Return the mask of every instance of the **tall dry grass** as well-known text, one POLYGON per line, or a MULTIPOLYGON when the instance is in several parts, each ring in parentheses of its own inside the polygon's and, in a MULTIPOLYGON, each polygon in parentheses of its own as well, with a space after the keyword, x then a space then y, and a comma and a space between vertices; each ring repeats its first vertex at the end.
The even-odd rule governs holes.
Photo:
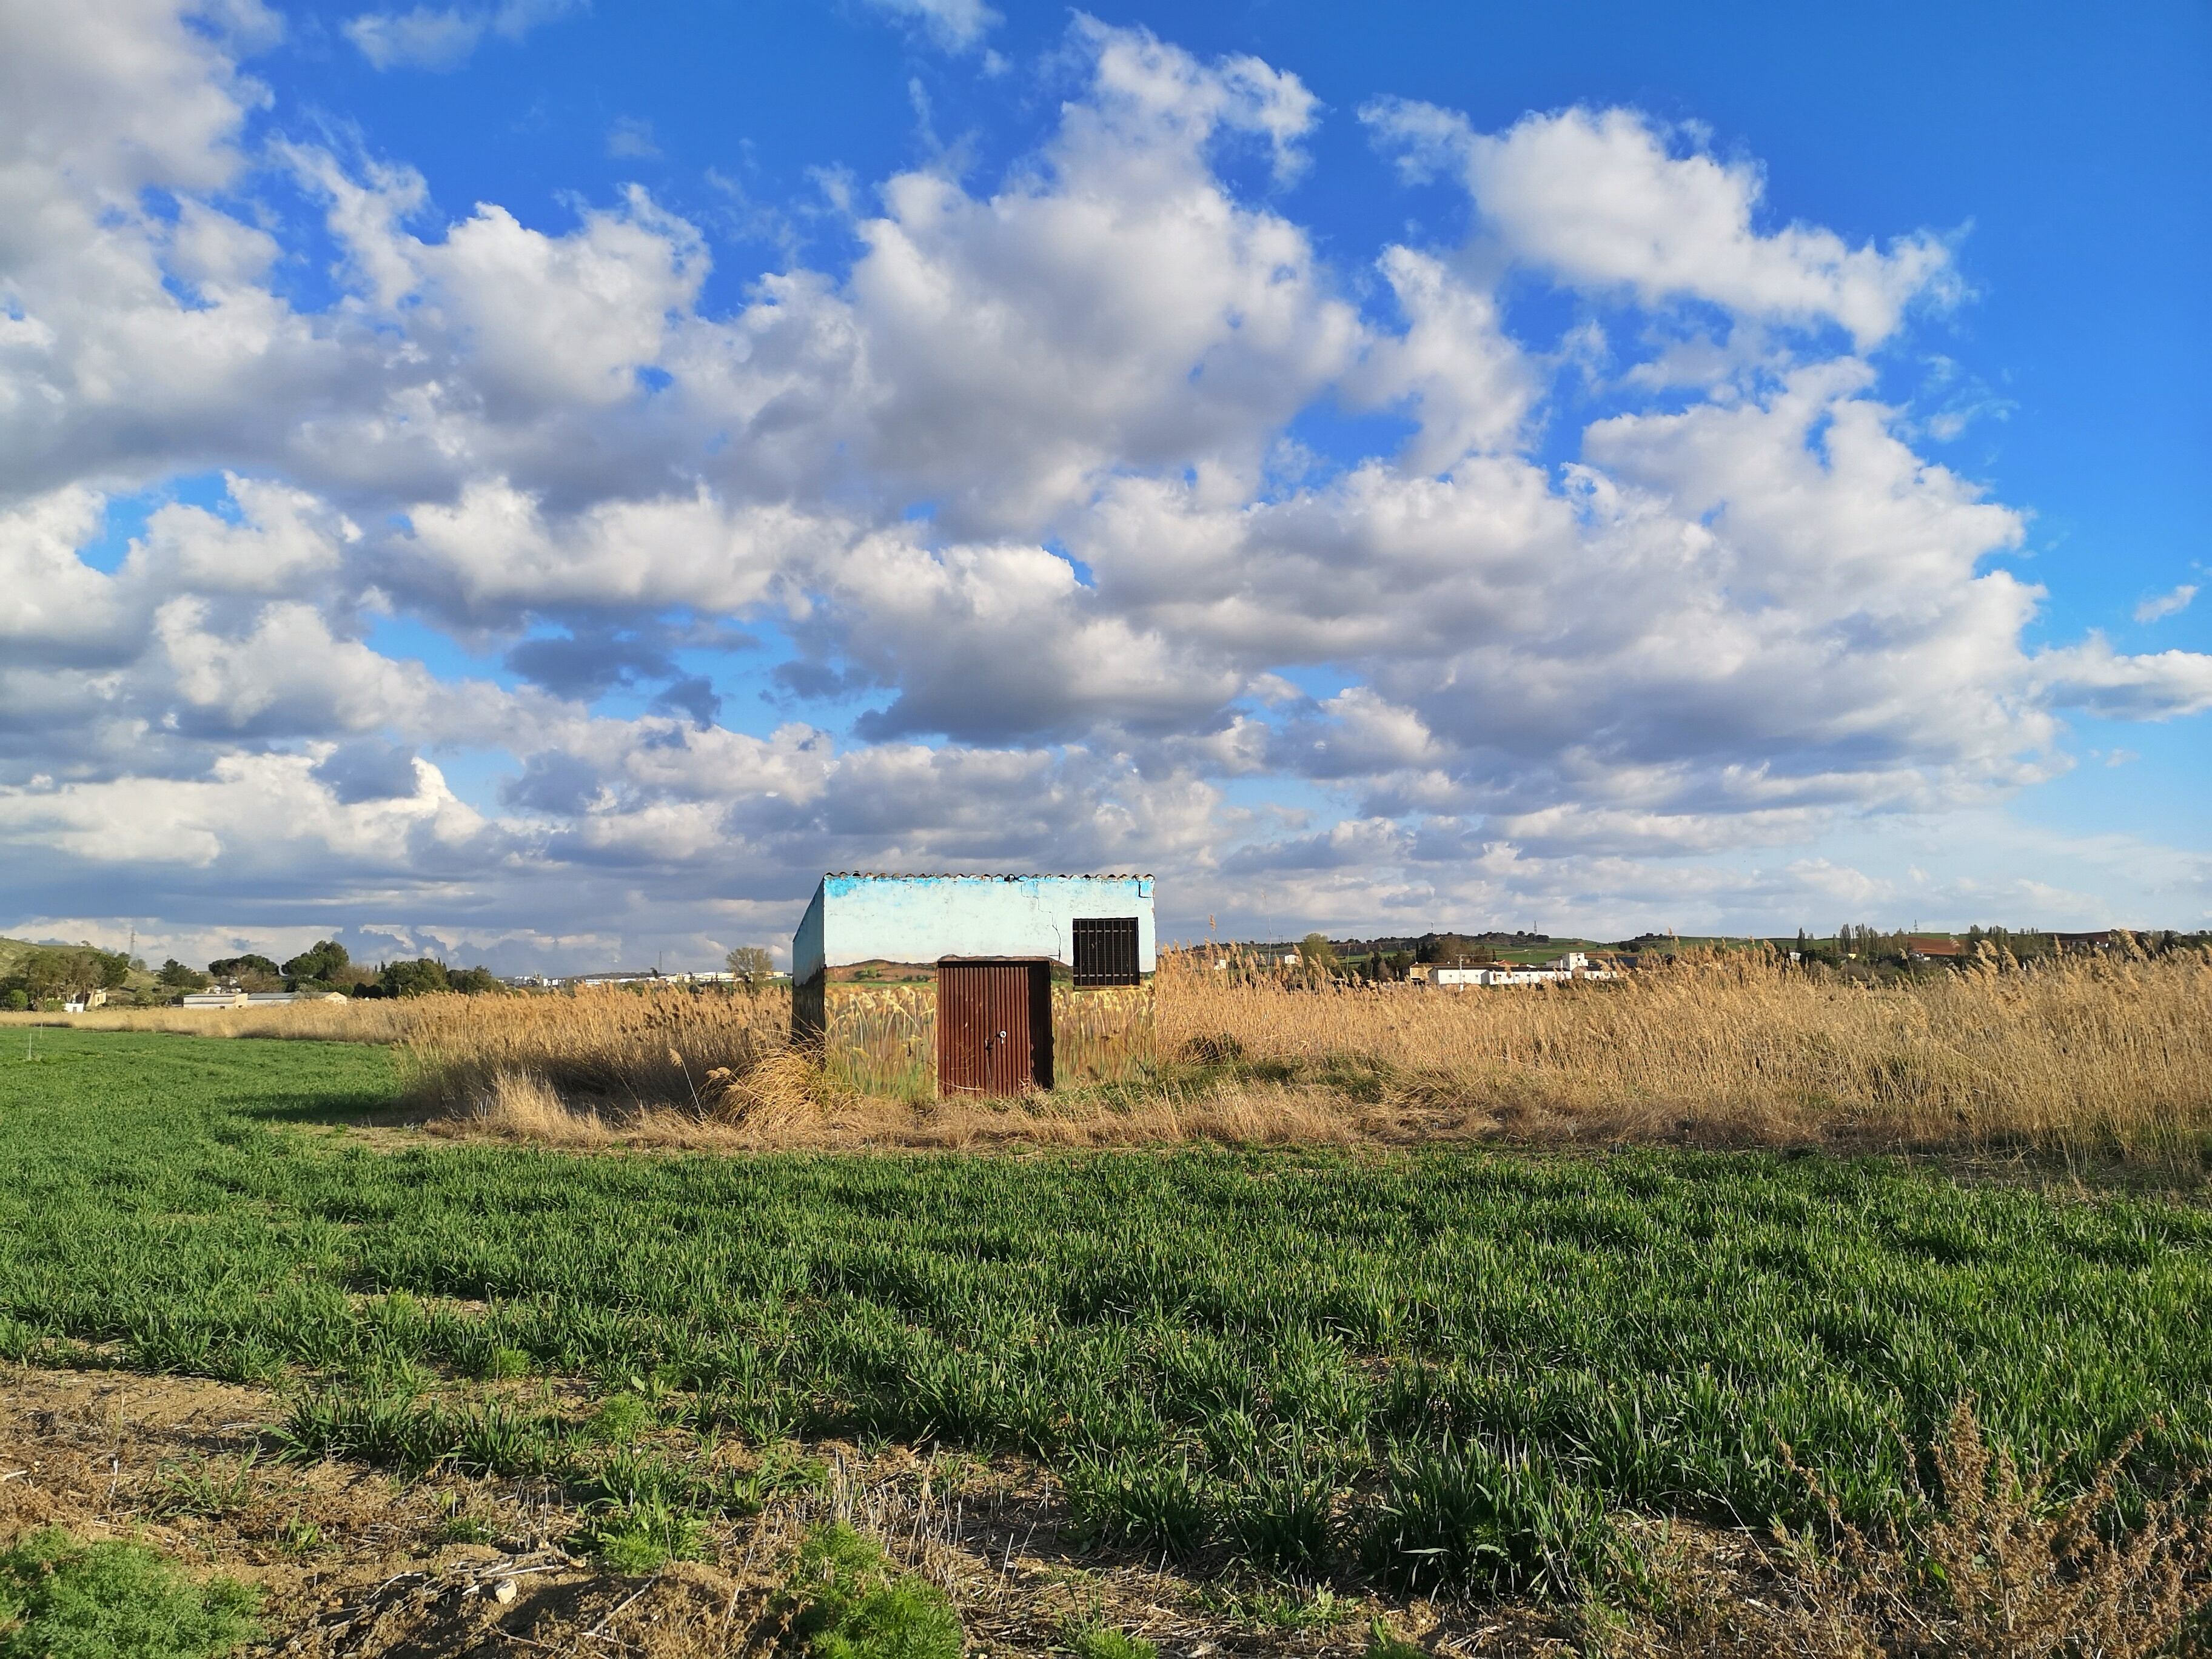
POLYGON ((679 991, 642 994, 599 987, 562 995, 497 998, 429 996, 396 1005, 412 1011, 400 1050, 416 1097, 450 1105, 476 1101, 507 1077, 525 1076, 580 1105, 618 1118, 659 1106, 705 1115, 734 1080, 750 1074, 786 1046, 790 1022, 789 993, 781 988, 751 994, 702 995, 679 991))
POLYGON ((1164 958, 1151 1023, 1109 1021, 1079 1033, 1085 1073, 1138 1080, 1077 1086, 1018 1102, 939 1102, 787 1052, 788 992, 729 996, 599 989, 568 996, 417 999, 241 1010, 102 1010, 67 1021, 80 1026, 392 1042, 403 1056, 416 1103, 456 1123, 528 1139, 627 1139, 706 1145, 978 1145, 1012 1139, 1089 1145, 1182 1139, 1332 1142, 1495 1134, 1522 1139, 2045 1152, 2132 1159, 2198 1175, 2212 1152, 2212 956, 2199 952, 2072 958, 2027 969, 1993 955, 1964 971, 1881 987, 1802 972, 1771 955, 1741 951, 1686 958, 1619 983, 1463 990, 1331 985, 1212 973, 1180 957, 1164 958))
POLYGON ((1992 953, 1963 971, 1875 987, 1800 970, 1769 952, 1701 953, 1615 983, 1513 988, 1296 988, 1186 969, 1163 981, 1158 1006, 1161 1042, 1169 1054, 1221 1054, 1286 1066, 1302 1078, 1345 1073, 1347 1058, 1376 1063, 1372 1081, 1343 1079, 1386 1102, 1459 1109, 1506 1131, 1553 1136, 1767 1143, 1816 1140, 1895 1146, 2031 1148, 2198 1164, 2212 1139, 2212 955, 2196 951, 2071 958, 2028 969, 1992 953))

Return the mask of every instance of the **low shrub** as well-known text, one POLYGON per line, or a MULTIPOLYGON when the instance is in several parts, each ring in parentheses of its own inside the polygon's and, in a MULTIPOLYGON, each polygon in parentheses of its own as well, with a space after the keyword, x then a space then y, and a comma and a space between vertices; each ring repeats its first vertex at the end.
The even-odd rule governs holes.
POLYGON ((1152 1642, 1111 1628, 1101 1626, 1077 1632, 1069 1644, 1077 1659, 1158 1659, 1158 1649, 1152 1642))
POLYGON ((704 1553, 705 1534, 702 1523, 656 1497, 645 1497, 596 1511, 575 1536, 586 1551, 617 1571, 638 1575, 654 1571, 671 1559, 696 1559, 704 1553))
POLYGON ((32 1533, 0 1554, 0 1659, 216 1659, 258 1637, 256 1591, 217 1577, 196 1586, 151 1547, 118 1540, 82 1544, 56 1528, 32 1533))
POLYGON ((894 1571, 878 1546, 838 1522, 816 1530, 804 1544, 781 1601, 791 1634, 802 1651, 816 1659, 959 1659, 963 1648, 961 1632, 948 1599, 938 1587, 894 1571))

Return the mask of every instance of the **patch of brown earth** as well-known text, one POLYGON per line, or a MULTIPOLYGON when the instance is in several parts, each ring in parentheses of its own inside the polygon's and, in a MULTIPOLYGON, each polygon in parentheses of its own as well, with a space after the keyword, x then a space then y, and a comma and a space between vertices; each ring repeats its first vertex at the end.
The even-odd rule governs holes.
POLYGON ((1064 1654, 1074 1630, 1104 1625, 1155 1642, 1164 1655, 1361 1655, 1375 1619, 1443 1652, 1546 1653, 1568 1650, 1572 1632, 1534 1608, 1460 1607, 1336 1595, 1277 1584, 1198 1581, 1158 1563, 1080 1549, 1049 1480, 1030 1464, 830 1443, 810 1448, 829 1468, 820 1486, 774 1499, 758 1517, 711 1525, 702 1562, 672 1562, 652 1574, 623 1575, 586 1558, 573 1542, 583 1513, 547 1482, 464 1478, 442 1470, 418 1480, 339 1462, 301 1466, 278 1461, 265 1428, 283 1414, 272 1392, 200 1379, 14 1367, 0 1370, 0 1546, 46 1524, 88 1539, 128 1537, 155 1546, 194 1571, 220 1571, 260 1589, 266 1654, 313 1659, 592 1654, 605 1659, 695 1659, 772 1651, 781 1631, 769 1607, 806 1532, 838 1518, 877 1538, 901 1566, 935 1581, 951 1595, 975 1655, 1064 1654), (465 1531, 488 1542, 445 1541, 465 1531))

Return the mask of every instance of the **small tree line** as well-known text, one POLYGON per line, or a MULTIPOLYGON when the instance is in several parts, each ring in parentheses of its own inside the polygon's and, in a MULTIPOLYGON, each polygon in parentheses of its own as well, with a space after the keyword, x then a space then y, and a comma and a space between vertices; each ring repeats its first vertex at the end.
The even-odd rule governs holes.
POLYGON ((485 966, 456 967, 430 956, 366 965, 354 962, 345 946, 335 939, 324 939, 283 962, 253 951, 215 959, 198 969, 171 957, 152 969, 139 957, 87 945, 34 945, 15 958, 0 978, 0 1006, 14 1012, 64 1006, 103 991, 111 1003, 160 1004, 220 986, 252 993, 287 992, 301 994, 343 994, 356 998, 408 997, 444 992, 478 994, 502 992, 507 988, 485 966))
POLYGON ((338 993, 359 998, 415 996, 445 992, 474 994, 497 993, 507 988, 486 966, 459 968, 431 957, 390 961, 372 967, 353 962, 346 947, 335 939, 323 939, 282 963, 254 952, 210 961, 204 973, 196 971, 172 958, 155 974, 159 982, 179 990, 199 989, 217 982, 250 992, 286 990, 309 994, 338 993))

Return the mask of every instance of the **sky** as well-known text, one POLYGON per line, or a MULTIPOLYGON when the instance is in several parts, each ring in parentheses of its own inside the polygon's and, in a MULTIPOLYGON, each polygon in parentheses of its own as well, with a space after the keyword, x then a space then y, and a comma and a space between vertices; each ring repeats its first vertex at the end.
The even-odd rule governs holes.
POLYGON ((258 0, 0 0, 0 931, 199 961, 338 937, 363 961, 428 953, 513 971, 710 965, 738 944, 776 951, 824 870, 1152 872, 1164 938, 1526 929, 1562 934, 2212 925, 2212 465, 2210 11, 2194 0, 2133 6, 1099 5, 1087 11, 971 0, 276 4, 258 0))

